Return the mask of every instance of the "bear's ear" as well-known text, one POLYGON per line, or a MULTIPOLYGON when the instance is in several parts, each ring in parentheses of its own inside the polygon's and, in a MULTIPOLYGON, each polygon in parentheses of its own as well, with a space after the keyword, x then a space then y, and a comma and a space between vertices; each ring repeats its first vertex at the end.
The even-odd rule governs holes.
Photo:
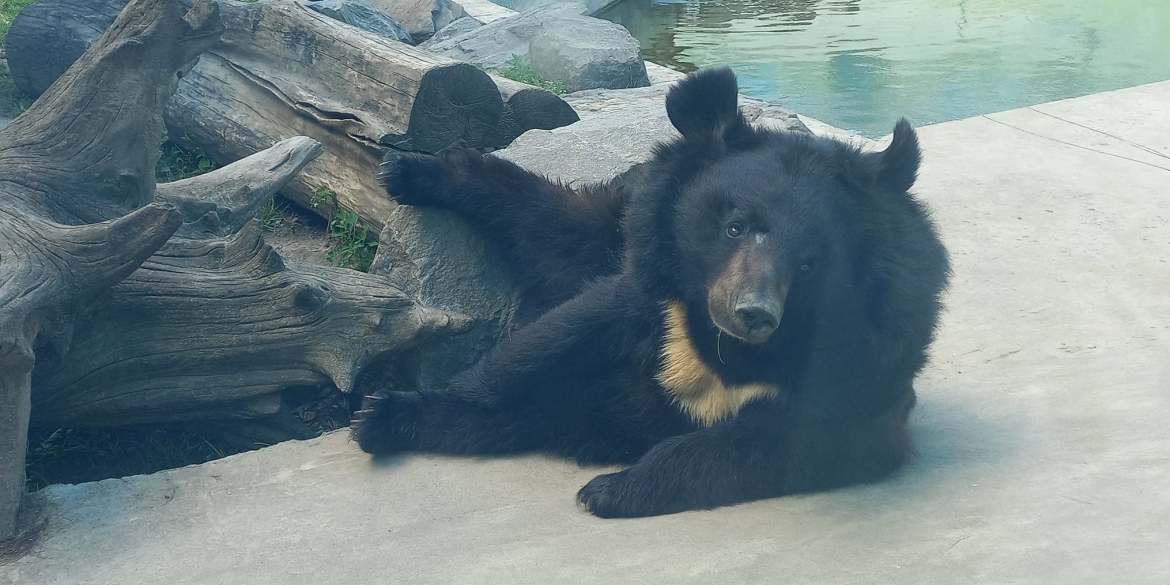
POLYGON ((917 137, 909 122, 903 118, 897 124, 894 130, 892 141, 888 148, 877 154, 877 170, 876 181, 879 187, 894 192, 904 192, 909 190, 915 182, 921 158, 917 137))
POLYGON ((671 123, 684 137, 691 138, 721 135, 734 125, 742 122, 738 107, 738 88, 735 73, 728 67, 722 66, 702 70, 692 74, 672 87, 666 98, 666 110, 671 123))

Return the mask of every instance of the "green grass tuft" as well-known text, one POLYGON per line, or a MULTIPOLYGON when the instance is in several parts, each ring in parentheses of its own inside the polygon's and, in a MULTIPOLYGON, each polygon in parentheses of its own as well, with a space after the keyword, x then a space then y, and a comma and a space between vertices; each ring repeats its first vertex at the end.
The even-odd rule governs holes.
POLYGON ((350 268, 364 272, 368 271, 374 258, 378 242, 369 239, 367 227, 359 227, 359 217, 357 213, 338 206, 329 224, 329 236, 337 241, 338 247, 327 254, 327 260, 336 266, 343 268, 350 268))
POLYGON ((275 230, 280 224, 282 220, 280 213, 278 211, 274 197, 270 197, 258 211, 255 217, 262 229, 270 232, 275 230))
POLYGON ((169 141, 162 145, 162 155, 157 164, 155 170, 156 180, 161 183, 171 182, 203 174, 217 168, 215 162, 198 148, 184 149, 169 141))
MULTIPOLYGON (((15 87, 6 62, 2 59, 4 51, 0 50, 0 117, 7 118, 14 118, 31 106, 32 100, 20 94, 15 87)), ((2 48, 13 20, 25 6, 30 4, 35 0, 0 0, 0 48, 2 48)))
POLYGON ((4 43, 9 29, 14 19, 25 6, 32 4, 34 0, 0 0, 0 46, 4 43))
POLYGON ((505 78, 542 88, 555 94, 564 94, 566 91, 563 83, 543 78, 530 64, 525 57, 518 55, 513 55, 503 68, 496 70, 497 74, 505 78))
POLYGON ((313 191, 310 201, 310 207, 317 208, 325 204, 332 206, 336 206, 336 194, 330 189, 326 187, 316 187, 313 191))
POLYGON ((326 187, 316 187, 310 199, 310 206, 316 209, 322 206, 329 206, 328 236, 336 242, 336 248, 328 252, 326 259, 333 265, 343 268, 350 268, 364 272, 368 271, 376 252, 377 242, 369 238, 368 229, 360 226, 360 219, 358 214, 339 205, 334 191, 326 187))

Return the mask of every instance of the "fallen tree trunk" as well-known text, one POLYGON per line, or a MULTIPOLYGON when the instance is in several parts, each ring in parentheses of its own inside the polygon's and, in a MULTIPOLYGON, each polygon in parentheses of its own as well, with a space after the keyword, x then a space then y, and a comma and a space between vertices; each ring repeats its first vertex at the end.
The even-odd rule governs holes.
POLYGON ((0 132, 0 324, 0 541, 13 536, 21 493, 28 421, 87 426, 203 419, 262 417, 275 412, 273 394, 282 387, 331 381, 348 391, 361 370, 375 359, 460 330, 467 321, 463 316, 419 306, 384 278, 342 269, 287 265, 264 241, 249 214, 322 152, 318 142, 296 137, 208 175, 156 188, 153 173, 163 132, 162 108, 183 75, 224 30, 214 1, 203 0, 187 13, 173 0, 133 0, 92 47, 23 114, 0 132))
MULTIPOLYGON (((394 206, 375 182, 384 147, 435 152, 452 145, 499 148, 530 128, 550 129, 577 121, 577 115, 561 99, 547 91, 509 81, 495 80, 474 67, 362 31, 307 9, 294 0, 262 0, 254 3, 229 3, 221 8, 227 30, 222 39, 184 79, 165 112, 172 137, 186 137, 220 163, 239 159, 289 135, 307 135, 322 143, 325 152, 283 190, 284 194, 311 208, 314 192, 331 191, 340 205, 357 212, 377 234, 385 216, 394 206)), ((103 14, 111 20, 125 0, 41 0, 27 8, 14 22, 7 42, 8 59, 14 80, 22 91, 35 95, 65 58, 44 57, 84 45, 103 14)))
MULTIPOLYGON (((254 217, 261 206, 322 153, 321 144, 301 135, 280 142, 267 149, 209 173, 157 186, 156 199, 175 205, 186 217, 201 219, 198 233, 204 237, 216 235, 224 236, 237 232, 254 217)), ((192 225, 187 225, 179 232, 182 236, 191 234, 192 225)))
POLYGON ((95 427, 167 422, 257 418, 276 413, 278 391, 289 386, 332 384, 349 393, 362 367, 386 353, 402 351, 460 328, 465 320, 445 312, 419 306, 383 278, 346 269, 285 263, 262 239, 262 230, 253 222, 236 235, 225 239, 195 240, 176 237, 101 300, 100 312, 76 326, 74 348, 65 359, 48 361, 33 374, 33 423, 40 425, 95 427))

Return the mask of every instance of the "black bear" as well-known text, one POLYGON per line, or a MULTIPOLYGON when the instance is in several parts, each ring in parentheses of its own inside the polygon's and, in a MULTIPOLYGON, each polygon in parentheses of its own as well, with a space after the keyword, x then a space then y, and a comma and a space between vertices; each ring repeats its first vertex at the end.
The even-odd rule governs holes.
POLYGON ((948 258, 925 209, 907 191, 915 181, 920 158, 916 135, 907 122, 899 121, 888 149, 871 153, 829 138, 752 128, 737 108, 737 82, 730 68, 715 68, 694 73, 669 90, 666 111, 682 137, 657 147, 639 189, 600 184, 576 192, 497 158, 461 150, 434 155, 391 152, 385 159, 382 181, 401 204, 445 207, 466 217, 502 246, 523 284, 524 302, 540 316, 513 333, 440 391, 391 387, 367 398, 353 432, 361 448, 373 454, 409 451, 472 454, 548 451, 589 463, 630 463, 624 471, 597 476, 578 492, 578 502, 598 517, 632 517, 673 513, 877 480, 901 466, 910 452, 905 423, 915 400, 912 382, 927 358, 949 273, 948 258))

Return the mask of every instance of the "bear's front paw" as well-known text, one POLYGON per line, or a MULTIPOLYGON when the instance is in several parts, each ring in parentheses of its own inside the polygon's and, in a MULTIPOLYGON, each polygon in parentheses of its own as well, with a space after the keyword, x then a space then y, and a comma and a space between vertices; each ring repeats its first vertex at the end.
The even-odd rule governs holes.
POLYGON ((578 505, 595 515, 604 518, 623 517, 617 504, 619 497, 615 489, 620 473, 614 473, 601 475, 596 477, 579 490, 577 497, 578 505))
POLYGON ((654 502, 646 490, 635 481, 629 469, 621 472, 599 475, 589 482, 577 493, 577 503, 594 515, 604 518, 620 518, 649 516, 667 513, 661 509, 661 502, 654 502))
POLYGON ((445 175, 442 158, 429 154, 391 150, 384 157, 379 179, 389 195, 399 204, 417 206, 437 205, 437 196, 441 189, 441 183, 445 175))
POLYGON ((422 395, 417 392, 380 391, 366 398, 353 423, 352 436, 362 450, 372 454, 387 454, 410 450, 416 446, 417 428, 422 414, 422 395))

